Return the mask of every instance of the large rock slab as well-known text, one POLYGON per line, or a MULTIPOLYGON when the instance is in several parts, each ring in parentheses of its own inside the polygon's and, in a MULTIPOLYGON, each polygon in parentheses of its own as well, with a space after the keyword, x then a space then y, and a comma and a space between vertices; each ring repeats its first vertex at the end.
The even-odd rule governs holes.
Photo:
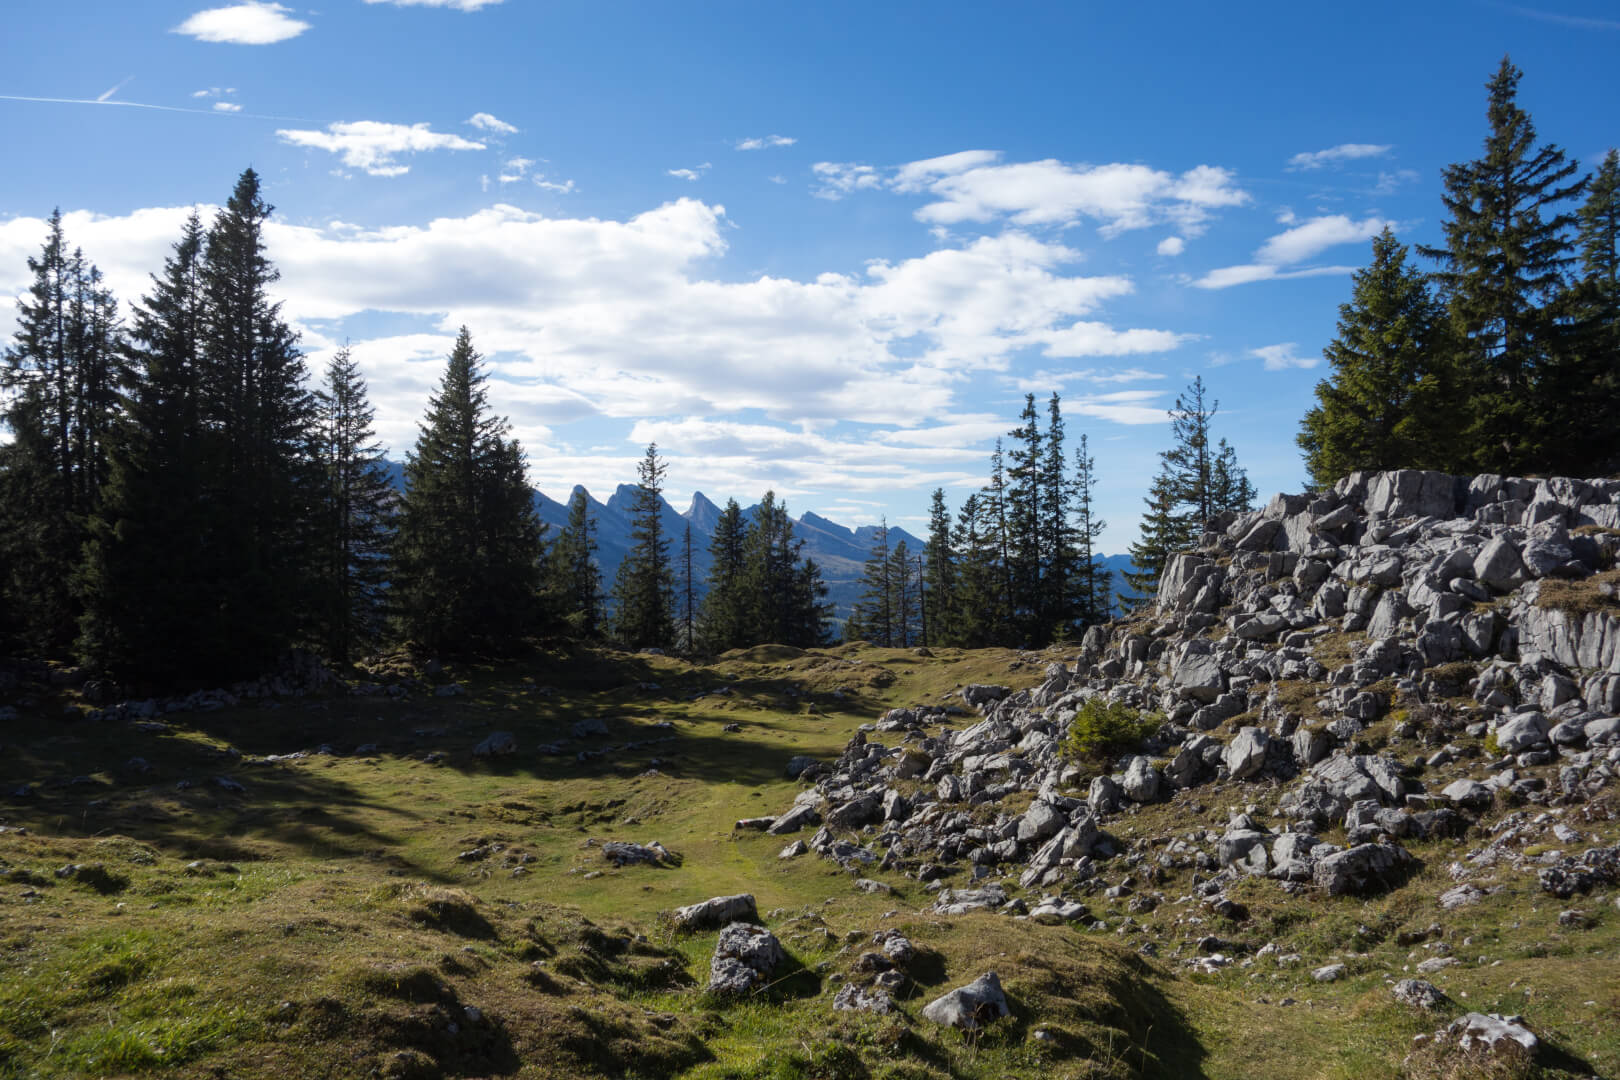
POLYGON ((935 1023, 968 1031, 978 1030, 997 1019, 1012 1015, 996 972, 987 972, 970 984, 953 990, 929 1003, 923 1010, 924 1017, 935 1023))
POLYGON ((1413 517, 1453 517, 1457 508, 1457 480, 1451 475, 1434 471, 1398 470, 1373 474, 1369 481, 1365 505, 1366 511, 1390 518, 1413 517))
POLYGON ((737 922, 726 926, 721 931, 711 963, 711 977, 708 989, 712 992, 724 994, 742 994, 751 992, 765 985, 771 973, 786 957, 785 951, 774 934, 762 927, 747 923, 737 922))
POLYGON ((758 917, 755 898, 750 893, 716 897, 691 905, 676 909, 671 918, 677 928, 681 930, 701 930, 738 922, 758 922, 758 917))
POLYGON ((1381 891, 1392 886, 1398 873, 1412 862, 1412 858, 1404 849, 1388 844, 1369 843, 1359 845, 1318 860, 1313 869, 1313 882, 1330 895, 1358 894, 1381 891))
POLYGON ((1266 732, 1261 728, 1249 726, 1241 729, 1238 734, 1226 747, 1221 757, 1232 778, 1236 780, 1247 779, 1259 773, 1264 766, 1270 741, 1266 732))

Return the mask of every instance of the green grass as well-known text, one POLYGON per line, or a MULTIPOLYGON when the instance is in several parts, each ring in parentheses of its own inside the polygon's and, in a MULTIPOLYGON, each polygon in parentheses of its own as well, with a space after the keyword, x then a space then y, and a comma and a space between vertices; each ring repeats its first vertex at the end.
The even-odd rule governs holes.
MULTIPOLYGON (((833 650, 748 649, 697 667, 674 659, 581 651, 448 672, 470 688, 464 698, 311 698, 171 718, 169 734, 58 720, 72 696, 44 691, 7 735, 0 790, 34 782, 35 797, 0 805, 4 825, 0 842, 0 1077, 159 1076, 525 1076, 989 1078, 1397 1076, 1412 1035, 1444 1018, 1416 1021, 1390 1004, 1385 984, 1431 953, 1397 945, 1398 932, 1444 921, 1448 943, 1474 936, 1470 963, 1435 976, 1461 1007, 1522 1011, 1571 1059, 1603 1075, 1620 1071, 1620 915, 1590 899, 1591 928, 1560 928, 1556 904, 1519 876, 1477 906, 1442 916, 1432 899, 1474 840, 1413 845, 1425 865, 1403 890, 1366 900, 1287 897, 1268 881, 1245 881, 1230 892, 1250 909, 1238 924, 1176 900, 1192 892, 1194 870, 1104 862, 1103 876, 1165 897, 1151 912, 1083 895, 1109 931, 1040 926, 991 915, 940 919, 917 881, 877 871, 898 895, 859 893, 846 872, 813 857, 778 860, 784 839, 732 829, 736 819, 782 811, 802 788, 782 768, 797 753, 833 760, 856 729, 895 705, 947 703, 968 682, 1033 685, 1063 653, 935 650, 935 657, 857 645, 833 650), (715 933, 674 934, 662 914, 683 903, 747 890, 791 956, 776 985, 750 1001, 723 1002, 704 992, 715 933), (829 1004, 872 932, 897 927, 921 948, 895 1018, 835 1013, 829 1004), (974 1038, 938 1029, 919 1016, 926 1001, 991 969, 1002 978, 1016 1015, 974 1038), (1208 933, 1302 954, 1292 968, 1266 960, 1204 978, 1177 964, 1208 933), (615 869, 600 856, 600 840, 660 841, 681 856, 679 867, 615 869), (473 758, 470 748, 493 730, 513 731, 521 753, 493 763, 473 758), (1314 985, 1308 970, 1337 957, 1350 967, 1345 981, 1314 985), (341 751, 268 765, 252 759, 325 745, 341 751), (601 720, 607 738, 572 739, 578 720, 601 720), (101 866, 100 874, 56 878, 67 863, 101 866), (580 760, 579 751, 632 742, 637 748, 580 760), (1151 936, 1163 959, 1145 961, 1135 950, 1151 936), (217 786, 217 775, 242 783, 244 795, 217 786)), ((1249 786, 1207 787, 1118 818, 1108 826, 1121 843, 1164 843, 1276 795, 1249 786)), ((1285 697, 1303 703, 1321 688, 1284 684, 1285 697)), ((1028 803, 975 808, 986 819, 1028 803)))

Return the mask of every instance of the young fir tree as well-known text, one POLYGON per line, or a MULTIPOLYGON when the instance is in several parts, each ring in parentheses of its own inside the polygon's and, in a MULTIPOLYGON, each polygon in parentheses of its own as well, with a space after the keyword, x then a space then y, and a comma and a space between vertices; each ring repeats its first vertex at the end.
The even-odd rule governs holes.
POLYGON ((968 648, 983 647, 998 639, 1005 625, 1001 604, 1004 579, 1000 571, 999 550, 993 523, 988 517, 982 495, 975 493, 966 498, 958 514, 951 541, 957 572, 952 609, 949 617, 950 635, 941 639, 943 643, 968 648))
POLYGON ((377 645, 383 635, 390 573, 388 559, 392 536, 395 496, 388 478, 384 457, 372 428, 375 412, 368 399, 366 383, 347 345, 335 353, 326 369, 324 385, 316 394, 315 450, 323 481, 318 508, 316 575, 320 633, 327 655, 342 665, 377 645))
POLYGON ((1620 412, 1620 151, 1610 150, 1589 183, 1587 198, 1578 213, 1577 238, 1581 274, 1566 300, 1573 326, 1569 349, 1558 374, 1571 432, 1579 432, 1579 438, 1566 438, 1557 445, 1552 464, 1556 471, 1578 475, 1611 473, 1620 467, 1620 426, 1613 421, 1620 412))
POLYGON ((198 215, 193 212, 147 297, 134 307, 123 391, 124 415, 113 431, 109 447, 109 477, 100 506, 91 520, 82 579, 84 606, 78 649, 83 663, 140 689, 164 689, 207 677, 205 635, 211 632, 217 585, 206 574, 205 540, 210 514, 203 492, 205 463, 215 455, 217 435, 202 428, 200 380, 206 309, 201 280, 204 231, 198 215))
POLYGON ((1407 250, 1387 226, 1372 242, 1372 264, 1354 275, 1351 300, 1339 308, 1338 334, 1322 352, 1332 368, 1329 378, 1316 384, 1317 405, 1305 415, 1296 441, 1303 452, 1313 486, 1324 489, 1352 471, 1444 467, 1450 464, 1456 435, 1447 429, 1454 412, 1451 407, 1451 356, 1444 311, 1431 294, 1426 277, 1406 262, 1407 250))
POLYGON ((1072 490, 1075 513, 1072 528, 1075 544, 1073 560, 1075 607, 1079 630, 1107 621, 1111 616, 1113 603, 1111 580, 1109 572, 1096 548, 1096 542, 1106 527, 1106 522, 1095 513, 1095 480, 1094 461, 1089 454, 1086 434, 1082 434, 1075 454, 1075 477, 1072 490))
POLYGON ((1203 380, 1199 375, 1177 399, 1169 415, 1172 425, 1173 446, 1161 454, 1163 464, 1170 472, 1176 502, 1182 506, 1182 531, 1188 539, 1195 539, 1221 508, 1213 480, 1216 453, 1211 444, 1211 421, 1218 411, 1219 401, 1207 400, 1203 380))
MULTIPOLYGON (((856 603, 851 620, 859 629, 862 637, 880 647, 891 647, 896 639, 894 582, 891 576, 891 551, 888 539, 888 530, 885 519, 876 530, 869 557, 863 567, 861 599, 856 603)), ((852 632, 846 625, 845 640, 852 640, 852 632)))
POLYGON ((546 588, 550 607, 571 635, 588 641, 599 637, 603 618, 601 578, 597 563, 598 542, 596 529, 589 507, 589 496, 582 487, 576 487, 570 497, 568 522, 547 553, 545 570, 546 588))
POLYGON ((691 525, 688 521, 684 527, 680 563, 676 646, 684 654, 691 655, 696 649, 696 630, 697 600, 694 570, 691 525))
POLYGON ((1001 639, 1013 633, 1012 624, 1015 618, 1015 586, 1012 568, 1011 516, 1009 512, 1008 485, 1002 440, 997 438, 991 459, 991 472, 988 485, 980 494, 983 533, 996 554, 992 562, 997 574, 997 596, 993 609, 995 621, 987 628, 993 639, 1001 639))
POLYGON ((480 355, 474 351, 468 330, 463 326, 449 355, 445 372, 407 461, 395 551, 395 597, 402 635, 431 652, 510 652, 536 622, 543 531, 524 477, 524 456, 517 441, 507 438, 510 422, 491 413, 480 355))
POLYGON ((68 252, 59 210, 52 215, 40 257, 27 260, 34 278, 26 294, 18 298, 15 337, 0 361, 0 421, 11 433, 11 441, 0 449, 0 602, 23 648, 58 653, 73 642, 81 608, 73 588, 90 519, 96 514, 107 475, 107 440, 118 412, 117 389, 121 336, 114 299, 80 251, 68 252))
POLYGON ((1076 535, 1072 521, 1076 486, 1066 474, 1065 431, 1058 394, 1053 391, 1047 403, 1048 422, 1040 480, 1040 554, 1041 576, 1036 605, 1039 614, 1037 643, 1043 644, 1069 633, 1079 617, 1075 577, 1077 572, 1076 535))
POLYGON ((708 590, 703 599, 700 611, 701 636, 707 650, 718 653, 744 645, 746 636, 744 569, 744 554, 750 530, 736 499, 728 499, 717 520, 710 544, 711 565, 708 580, 708 590))
POLYGON ((892 604, 889 645, 902 648, 910 647, 918 638, 918 613, 917 593, 913 579, 913 562, 907 545, 902 538, 895 545, 890 554, 887 575, 891 590, 892 604))
POLYGON ((616 608, 614 620, 614 637, 628 648, 671 648, 674 638, 674 594, 669 539, 663 529, 663 478, 667 467, 658 457, 656 444, 650 444, 638 469, 638 484, 630 512, 634 520, 631 533, 632 547, 620 565, 614 590, 616 608))
POLYGON ((1535 471, 1546 466, 1549 444, 1568 437, 1569 416, 1559 380, 1546 378, 1568 344, 1554 304, 1574 255, 1565 233, 1576 220, 1562 205, 1580 193, 1585 180, 1573 178, 1577 168, 1555 144, 1538 144, 1532 119, 1516 102, 1521 72, 1506 56, 1488 84, 1488 130, 1481 158, 1445 168, 1443 199, 1451 218, 1443 223, 1445 246, 1419 248, 1441 264, 1436 276, 1448 309, 1466 383, 1462 445, 1472 469, 1502 473, 1535 471))
POLYGON ((956 586, 958 574, 951 536, 951 520, 942 488, 936 488, 932 494, 929 522, 929 533, 924 552, 928 598, 927 621, 927 644, 932 645, 952 643, 955 639, 956 586))
POLYGON ((1154 480, 1144 501, 1148 509, 1142 520, 1139 540, 1130 545, 1128 550, 1134 569, 1124 574, 1132 594, 1126 602, 1138 607, 1153 600, 1157 593, 1159 579, 1171 554, 1185 547, 1189 542, 1186 519, 1177 515, 1178 498, 1175 474, 1165 465, 1154 480))
POLYGON ((246 169, 206 235, 201 276, 205 307, 201 376, 201 420, 214 450, 205 464, 203 496, 209 506, 205 575, 215 584, 217 605, 205 643, 213 670, 225 676, 260 674, 307 629, 314 591, 314 516, 321 480, 308 449, 314 402, 305 386, 306 372, 296 333, 283 319, 268 292, 279 276, 265 252, 264 228, 273 208, 263 201, 258 175, 246 169))
POLYGON ((743 606, 746 613, 744 643, 749 644, 772 643, 807 648, 824 643, 827 612, 824 602, 826 590, 815 562, 802 558, 803 541, 793 536, 793 523, 785 505, 768 490, 757 509, 754 524, 744 540, 742 579, 743 606))
POLYGON ((1045 607, 1042 594, 1042 557, 1045 547, 1043 532, 1042 439, 1033 393, 1027 395, 1020 426, 1008 433, 1013 442, 1007 456, 1005 505, 1006 509, 1008 563, 1006 567, 1014 636, 1023 643, 1036 644, 1041 637, 1041 623, 1045 607))
POLYGON ((1238 464, 1235 449, 1223 437, 1218 442, 1212 465, 1211 484, 1213 503, 1217 514, 1226 511, 1247 512, 1252 510, 1257 493, 1244 468, 1238 464))

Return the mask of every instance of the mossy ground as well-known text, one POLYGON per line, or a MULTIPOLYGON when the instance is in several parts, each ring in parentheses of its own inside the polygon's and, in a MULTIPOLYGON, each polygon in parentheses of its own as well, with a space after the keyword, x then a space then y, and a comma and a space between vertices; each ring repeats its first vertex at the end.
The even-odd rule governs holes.
MULTIPOLYGON (((801 788, 782 773, 793 754, 834 758, 855 729, 889 706, 940 702, 971 681, 1031 686, 1060 654, 938 650, 931 656, 853 646, 832 650, 753 649, 696 666, 671 658, 580 651, 452 672, 470 691, 461 697, 310 698, 170 717, 167 733, 66 719, 71 693, 43 690, 0 735, 0 792, 31 783, 34 794, 0 803, 0 1078, 141 1075, 263 1077, 433 1076, 858 1077, 1396 1076, 1413 1034, 1438 1026, 1392 1004, 1384 984, 1430 953, 1396 944, 1399 930, 1441 919, 1467 962, 1436 977, 1460 1007, 1521 1012, 1548 1035, 1569 1075, 1620 1073, 1620 911, 1586 898, 1593 926, 1560 927, 1557 904, 1518 875, 1478 906, 1442 916, 1432 900, 1469 841, 1415 845, 1424 867, 1409 887, 1375 901, 1285 897, 1272 882, 1246 882, 1237 892, 1251 916, 1238 925, 1172 901, 1192 888, 1189 872, 1108 865, 1171 901, 1127 917, 1126 902, 1087 898, 1109 932, 1040 926, 996 916, 936 917, 917 882, 876 872, 897 894, 859 893, 846 873, 814 857, 778 860, 783 839, 732 830, 735 819, 779 812, 801 788), (791 955, 778 983, 749 1002, 720 1002, 703 992, 714 932, 677 936, 660 914, 711 895, 749 891, 791 955), (829 999, 875 929, 902 929, 921 949, 896 1018, 833 1013, 829 999), (923 1002, 990 969, 999 972, 1016 1016, 973 1039, 921 1020, 923 1002), (1211 933, 1257 946, 1274 940, 1303 959, 1198 976, 1135 952, 1150 937, 1166 952, 1211 933), (611 867, 592 840, 660 841, 681 856, 679 867, 611 867), (514 732, 520 753, 490 763, 470 749, 495 729, 514 732), (1346 980, 1314 985, 1308 970, 1337 957, 1351 965, 1346 980), (601 720, 608 736, 572 737, 581 720, 601 720), (630 742, 637 749, 591 757, 592 749, 630 742), (274 764, 257 759, 302 750, 311 755, 274 764)), ((1207 787, 1117 821, 1122 842, 1222 827, 1229 809, 1267 797, 1252 786, 1207 787)))

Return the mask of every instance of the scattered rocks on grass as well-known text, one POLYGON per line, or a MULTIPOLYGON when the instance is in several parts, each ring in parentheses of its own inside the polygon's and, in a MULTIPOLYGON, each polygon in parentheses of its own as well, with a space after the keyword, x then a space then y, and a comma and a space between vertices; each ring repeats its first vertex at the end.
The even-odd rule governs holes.
POLYGON ((721 930, 710 966, 711 977, 708 989, 713 993, 740 995, 754 991, 764 986, 770 975, 787 957, 777 937, 763 927, 743 922, 733 922, 721 930))

